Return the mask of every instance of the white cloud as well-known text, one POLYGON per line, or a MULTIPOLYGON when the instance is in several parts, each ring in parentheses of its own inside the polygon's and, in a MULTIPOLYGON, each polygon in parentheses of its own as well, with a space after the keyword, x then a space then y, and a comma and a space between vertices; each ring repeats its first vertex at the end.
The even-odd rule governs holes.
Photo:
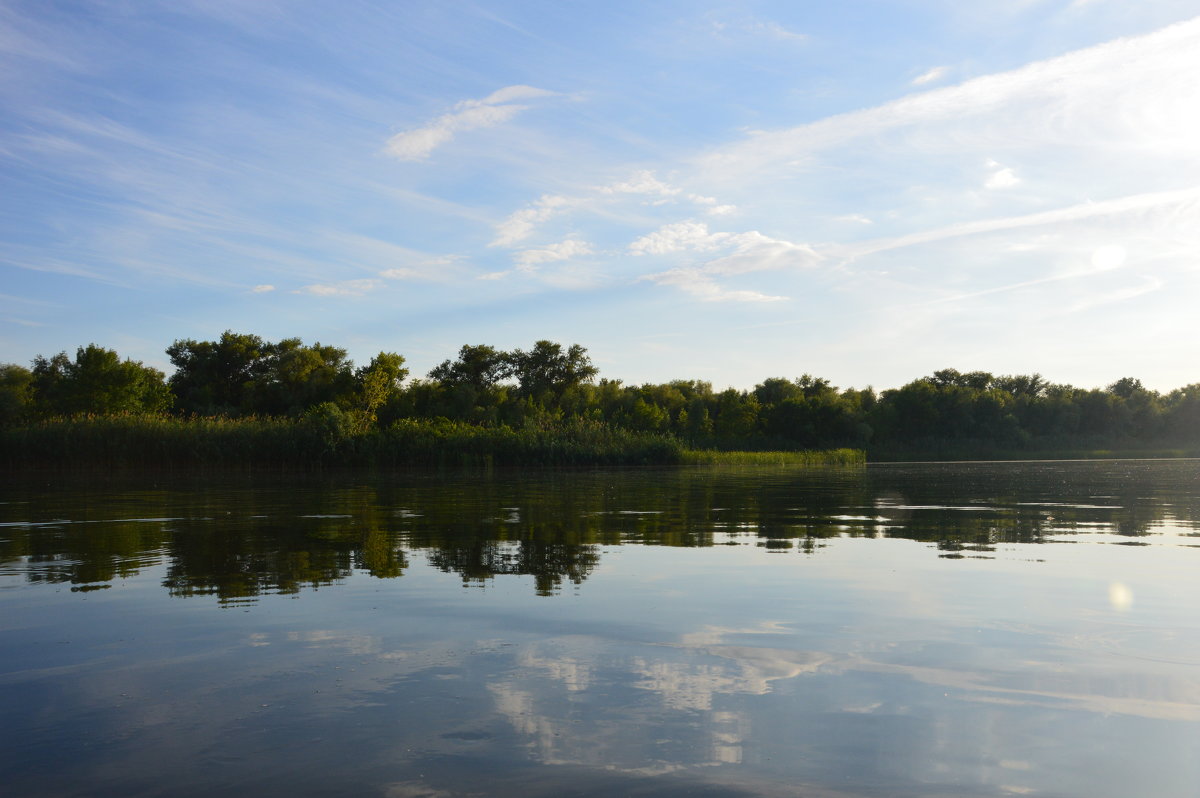
POLYGON ((261 284, 255 286, 251 289, 251 293, 255 293, 255 294, 271 292, 275 290, 275 286, 267 284, 261 284))
POLYGON ((811 268, 823 259, 811 246, 768 237, 756 231, 732 235, 729 241, 735 246, 732 253, 708 262, 704 267, 707 272, 713 274, 732 275, 760 271, 811 268))
POLYGON ((986 233, 1078 221, 1100 216, 1115 216, 1131 212, 1176 206, 1193 206, 1200 201, 1200 185, 1182 190, 1141 194, 1100 202, 1088 202, 1044 212, 1018 216, 979 220, 890 238, 877 239, 844 248, 841 254, 851 258, 954 238, 986 233))
POLYGON ((840 222, 846 222, 864 225, 870 225, 874 223, 872 219, 861 214, 849 214, 845 215, 839 216, 833 220, 840 222))
POLYGON ((511 246, 531 235, 537 225, 565 211, 579 203, 579 199, 558 195, 544 195, 529 207, 515 212, 495 227, 496 235, 489 246, 511 246))
POLYGON ((723 249, 730 253, 707 262, 703 268, 708 274, 734 274, 791 267, 806 267, 814 264, 822 258, 811 246, 772 238, 755 231, 739 233, 721 232, 710 232, 704 223, 687 221, 665 225, 654 232, 637 239, 628 246, 630 253, 636 255, 664 255, 683 252, 711 252, 723 249))
POLYGON ((422 277, 421 273, 415 270, 406 268, 393 268, 379 272, 379 276, 385 279, 394 280, 405 280, 418 279, 422 277))
POLYGON ((44 323, 38 322, 12 317, 1 317, 0 321, 21 326, 38 328, 48 326, 44 323))
POLYGON ((523 85, 514 85, 499 90, 480 100, 468 100, 458 103, 451 112, 438 117, 426 125, 399 133, 389 139, 385 149, 387 153, 401 160, 416 161, 426 159, 433 150, 449 141, 459 132, 496 126, 508 121, 520 112, 527 109, 528 105, 513 104, 513 101, 524 100, 553 96, 554 92, 523 85))
POLYGON ((540 248, 524 250, 516 255, 515 260, 520 270, 525 271, 531 271, 534 266, 544 263, 568 260, 578 256, 592 254, 593 250, 588 243, 577 239, 568 239, 559 243, 540 248))
POLYGON ((1021 182, 1020 178, 1016 174, 1012 168, 1005 167, 1001 164, 993 159, 988 159, 986 166, 993 171, 986 180, 984 184, 985 188, 990 189, 1001 189, 1013 187, 1021 182))
POLYGON ((918 86, 926 85, 941 80, 946 74, 948 69, 944 66, 936 66, 918 76, 911 81, 911 85, 918 86))
POLYGON ((766 21, 750 19, 744 19, 733 23, 716 20, 709 20, 709 30, 717 37, 726 40, 737 34, 749 34, 755 37, 767 38, 794 43, 800 43, 807 42, 810 37, 806 34, 790 30, 777 21, 766 21))
POLYGON ((635 240, 628 249, 635 255, 669 255, 686 252, 714 252, 722 250, 726 253, 700 264, 681 267, 640 278, 657 284, 674 286, 704 301, 775 302, 788 298, 749 290, 728 288, 716 282, 715 277, 738 275, 761 271, 810 268, 823 259, 812 247, 769 237, 755 231, 738 233, 710 232, 705 224, 691 221, 669 224, 652 233, 635 240))
POLYGON ((724 288, 713 280, 709 275, 698 269, 681 268, 643 278, 656 284, 676 287, 702 301, 769 302, 785 301, 788 297, 767 295, 756 291, 724 288))
POLYGON ((511 102, 515 100, 537 99, 557 95, 555 92, 525 85, 513 85, 498 90, 480 101, 466 101, 466 104, 475 103, 486 105, 494 105, 511 102))
POLYGON ((598 188, 599 192, 603 194, 633 194, 671 197, 679 194, 681 190, 671 186, 659 180, 651 170, 642 170, 637 172, 628 180, 598 188))
POLYGON ((1113 304, 1126 301, 1161 289, 1164 284, 1159 278, 1152 276, 1142 276, 1137 285, 1129 286, 1108 293, 1090 296, 1064 309, 1065 313, 1079 313, 1099 306, 1113 304))
POLYGON ((803 42, 808 40, 808 35, 787 29, 778 22, 773 21, 759 22, 745 23, 744 29, 749 32, 781 40, 797 42, 803 42))
POLYGON ((731 238, 732 233, 709 233, 707 225, 699 222, 686 221, 666 225, 655 231, 637 239, 629 245, 630 253, 636 255, 658 255, 684 251, 707 251, 715 249, 731 238))
POLYGON ((1009 168, 1001 168, 992 173, 984 183, 985 188, 992 189, 1000 189, 1012 187, 1020 183, 1020 178, 1017 177, 1013 169, 1009 168))
MULTIPOLYGON (((527 207, 516 211, 494 227, 496 234, 490 245, 510 247, 531 236, 540 224, 571 210, 586 209, 598 214, 607 214, 625 198, 631 197, 644 198, 640 205, 657 207, 684 201, 690 202, 704 209, 709 216, 728 216, 738 212, 737 206, 730 204, 720 204, 718 198, 698 193, 684 193, 683 189, 660 180, 652 170, 638 170, 625 180, 592 187, 586 192, 576 196, 544 195, 527 207)), ((643 214, 639 210, 636 215, 641 219, 643 214)))
POLYGON ((380 285, 379 280, 369 278, 352 280, 328 284, 314 284, 305 286, 292 293, 305 293, 318 296, 361 296, 376 290, 380 285))
POLYGON ((1093 143, 1111 152, 1116 145, 1130 153, 1140 146, 1160 157, 1177 156, 1196 159, 1195 131, 1200 124, 1200 61, 1194 56, 1200 44, 1200 17, 1141 36, 1118 39, 1004 72, 977 78, 952 86, 914 93, 876 107, 835 115, 806 125, 770 132, 755 132, 742 141, 707 154, 696 163, 710 181, 725 181, 742 185, 754 174, 812 165, 816 152, 854 147, 863 139, 882 140, 911 157, 922 150, 940 154, 983 146, 1013 146, 1032 141, 1042 150, 1053 143, 1073 150, 1093 143))
POLYGON ((424 256, 407 259, 412 265, 385 269, 378 272, 379 277, 389 280, 427 280, 440 281, 452 276, 457 272, 456 268, 464 258, 452 254, 442 256, 424 256))
POLYGON ((1090 259, 1093 268, 1099 271, 1106 271, 1112 269, 1119 268, 1125 264, 1128 256, 1127 250, 1119 244, 1111 244, 1097 247, 1092 253, 1090 259))

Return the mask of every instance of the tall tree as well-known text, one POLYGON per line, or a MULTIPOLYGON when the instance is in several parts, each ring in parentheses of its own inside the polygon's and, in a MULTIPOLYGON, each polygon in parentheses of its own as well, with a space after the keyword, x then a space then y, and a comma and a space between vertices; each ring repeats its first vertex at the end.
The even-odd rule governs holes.
POLYGON ((363 415, 363 421, 365 425, 374 424, 378 409, 398 399, 401 388, 401 384, 408 374, 408 369, 403 367, 405 360, 400 354, 381 352, 374 357, 369 365, 358 369, 355 373, 359 396, 359 410, 363 415))
POLYGON ((593 366, 584 347, 574 343, 564 351, 562 345, 546 340, 536 341, 531 351, 514 350, 508 358, 519 384, 520 395, 538 400, 548 395, 556 399, 569 389, 592 380, 598 373, 598 369, 593 366))
POLYGON ((268 347, 264 379, 254 388, 253 408, 255 412, 271 415, 300 415, 310 408, 328 402, 344 406, 352 403, 356 387, 352 362, 348 360, 346 349, 316 343, 306 347, 300 338, 288 338, 268 347))
POLYGON ((429 372, 428 377, 448 386, 469 386, 480 393, 493 387, 499 382, 512 375, 514 366, 508 354, 489 345, 463 345, 455 361, 446 360, 429 372))
POLYGON ((169 380, 177 399, 176 409, 182 412, 209 415, 234 415, 252 411, 249 393, 252 387, 265 381, 269 367, 268 357, 272 346, 256 335, 234 333, 226 330, 218 341, 177 340, 165 350, 176 370, 169 380))
POLYGON ((48 359, 38 355, 33 362, 32 378, 33 402, 36 409, 43 414, 146 412, 161 412, 170 408, 174 398, 161 371, 128 359, 122 361, 116 351, 90 344, 79 348, 73 361, 64 351, 48 359))
POLYGON ((16 423, 25 419, 31 403, 33 376, 32 371, 17 364, 0 364, 0 426, 16 423))

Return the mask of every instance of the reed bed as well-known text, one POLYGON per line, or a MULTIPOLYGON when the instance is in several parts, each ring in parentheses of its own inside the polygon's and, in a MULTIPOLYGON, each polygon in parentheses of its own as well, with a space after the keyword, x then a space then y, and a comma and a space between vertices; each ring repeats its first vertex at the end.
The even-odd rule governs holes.
POLYGON ((780 451, 746 451, 686 450, 683 455, 683 462, 688 464, 707 465, 791 465, 818 466, 860 466, 866 464, 866 454, 861 450, 841 448, 829 450, 780 451))
POLYGON ((302 419, 197 417, 127 415, 59 417, 0 430, 0 462, 10 468, 33 466, 101 466, 242 465, 299 467, 344 466, 571 465, 658 465, 681 464, 764 465, 862 465, 866 458, 860 450, 746 452, 687 449, 675 436, 633 431, 594 420, 573 420, 537 423, 520 428, 475 425, 441 419, 403 419, 385 429, 354 430, 350 419, 334 414, 308 416, 302 419))
POLYGON ((432 465, 591 465, 668 464, 682 461, 683 446, 677 439, 664 435, 634 432, 593 421, 572 421, 521 428, 479 426, 442 420, 401 420, 385 430, 353 431, 349 420, 335 416, 316 416, 295 420, 279 418, 181 418, 164 415, 114 415, 52 418, 24 426, 0 430, 0 462, 11 468, 46 465, 116 466, 215 465, 323 466, 328 465, 409 466, 432 465))

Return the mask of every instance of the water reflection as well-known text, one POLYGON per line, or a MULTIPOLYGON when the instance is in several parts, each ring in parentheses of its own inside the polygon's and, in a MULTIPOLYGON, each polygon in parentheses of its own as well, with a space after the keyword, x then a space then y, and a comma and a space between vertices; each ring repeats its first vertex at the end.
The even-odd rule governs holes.
POLYGON ((11 795, 109 795, 174 794, 445 796, 657 795, 960 796, 1195 796, 1200 790, 1200 586, 1195 579, 1200 463, 896 466, 846 471, 761 469, 340 475, 10 480, 0 505, 0 767, 11 795))
POLYGON ((75 591, 99 590, 161 562, 169 567, 164 586, 176 597, 213 595, 226 602, 335 584, 360 571, 378 578, 402 577, 417 552, 429 566, 460 576, 464 585, 482 586, 501 576, 531 576, 537 595, 554 595, 565 583, 580 586, 600 564, 603 548, 631 543, 673 547, 753 544, 775 553, 817 554, 831 538, 899 538, 931 543, 943 559, 994 557, 1001 545, 1063 542, 1088 536, 1119 536, 1128 544, 1195 536, 1200 504, 1194 486, 1199 468, 1193 461, 1080 464, 956 464, 839 470, 769 469, 655 469, 614 471, 343 475, 123 477, 100 481, 60 475, 38 480, 13 478, 0 505, 0 573, 38 583, 70 583, 75 591))

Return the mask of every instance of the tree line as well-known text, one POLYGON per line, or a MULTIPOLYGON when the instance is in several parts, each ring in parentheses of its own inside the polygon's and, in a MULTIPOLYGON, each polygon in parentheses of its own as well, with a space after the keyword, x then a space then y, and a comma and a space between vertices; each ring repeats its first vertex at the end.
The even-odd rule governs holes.
POLYGON ((1040 375, 1000 375, 944 369, 891 390, 840 388, 817 376, 771 377, 747 390, 715 390, 708 381, 687 380, 631 385, 599 376, 584 347, 540 340, 527 350, 504 351, 488 345, 466 345, 422 378, 410 379, 403 355, 384 351, 357 368, 342 348, 290 338, 276 342, 228 331, 215 341, 176 340, 165 351, 175 369, 171 376, 95 344, 79 347, 73 359, 64 352, 34 359, 29 369, 15 364, 0 365, 0 425, 15 426, 53 417, 139 413, 189 417, 318 419, 351 434, 386 429, 408 419, 446 420, 480 427, 520 429, 532 425, 581 419, 635 432, 667 435, 696 448, 764 450, 851 447, 875 452, 1020 450, 1035 447, 1183 445, 1200 442, 1200 383, 1163 393, 1145 388, 1137 378, 1125 377, 1101 389, 1051 383, 1040 375))

